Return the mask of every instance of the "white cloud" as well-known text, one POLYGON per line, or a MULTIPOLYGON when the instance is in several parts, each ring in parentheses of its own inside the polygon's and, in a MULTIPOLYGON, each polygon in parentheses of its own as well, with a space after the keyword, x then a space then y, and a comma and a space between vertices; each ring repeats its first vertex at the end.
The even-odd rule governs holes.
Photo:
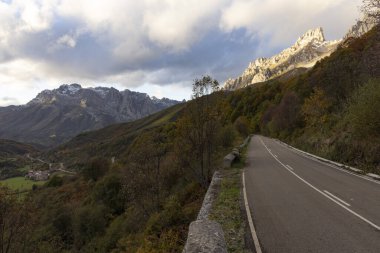
POLYGON ((207 30, 214 26, 218 23, 218 14, 227 1, 213 0, 204 1, 194 0, 167 0, 117 1, 71 0, 63 0, 58 7, 58 11, 62 15, 71 17, 81 19, 88 29, 95 34, 107 34, 116 39, 123 39, 128 46, 136 47, 141 43, 148 39, 152 42, 171 50, 181 50, 186 49, 201 38, 207 30))
MULTIPOLYGON (((76 82, 91 86, 106 83, 122 88, 150 87, 158 97, 163 93, 177 93, 183 95, 188 89, 183 85, 189 85, 194 78, 207 72, 226 72, 223 66, 239 66, 241 61, 253 60, 254 56, 265 56, 290 45, 306 30, 319 26, 324 27, 329 39, 340 38, 358 16, 357 7, 362 0, 204 0, 68 0, 16 0, 4 2, 0 0, 0 97, 14 97, 23 104, 45 88, 53 88, 62 83, 76 82), (244 30, 254 40, 242 39, 240 44, 234 42, 233 33, 244 30), (228 52, 239 52, 237 57, 228 52), (209 39, 213 36, 217 36, 218 40, 209 39), (231 50, 231 46, 242 48, 238 49, 231 50), (229 61, 222 65, 220 61, 229 61)), ((245 33, 239 33, 243 38, 245 33)))
POLYGON ((12 5, 16 9, 18 14, 20 18, 19 20, 18 27, 21 31, 34 32, 38 32, 46 30, 50 28, 53 20, 54 14, 54 6, 57 2, 53 0, 27 0, 29 1, 21 0, 12 0, 12 5))
POLYGON ((7 106, 12 105, 19 104, 19 103, 18 99, 10 97, 0 97, 0 106, 7 106))
POLYGON ((178 100, 180 101, 184 99, 188 100, 191 99, 191 82, 183 83, 176 83, 169 85, 162 86, 154 84, 145 84, 137 88, 136 91, 146 93, 152 96, 159 98, 167 97, 168 98, 178 100))
POLYGON ((302 0, 284 0, 280 1, 276 0, 236 0, 231 2, 229 6, 224 9, 219 25, 221 29, 227 33, 240 28, 246 29, 251 36, 258 36, 262 38, 269 38, 271 45, 266 46, 277 46, 291 43, 296 40, 298 36, 309 29, 315 28, 321 26, 333 37, 338 38, 342 36, 358 15, 357 8, 360 4, 361 0, 320 0, 316 1, 302 0), (336 33, 329 32, 331 30, 336 33))
POLYGON ((85 30, 93 36, 100 44, 108 44, 110 51, 116 60, 131 63, 150 60, 155 54, 151 47, 146 46, 147 39, 142 26, 143 15, 145 10, 144 5, 144 1, 134 1, 130 0, 125 1, 119 0, 110 1, 78 0, 63 0, 57 7, 57 12, 62 16, 74 19, 80 21, 81 29, 85 30))
POLYGON ((0 78, 1 82, 0 84, 2 88, 9 86, 19 81, 23 82, 26 81, 33 81, 38 75, 40 68, 39 64, 32 61, 24 60, 15 60, 0 64, 0 78))
POLYGON ((143 25, 147 30, 148 36, 151 41, 156 42, 163 47, 180 51, 188 49, 192 44, 200 40, 204 35, 208 31, 218 23, 219 13, 226 1, 212 0, 203 1, 195 0, 180 1, 176 0, 149 0, 145 2, 146 10, 144 14, 143 25))
POLYGON ((15 15, 15 10, 9 5, 0 1, 0 62, 6 59, 9 54, 8 52, 4 52, 3 48, 5 48, 9 46, 9 37, 10 37, 12 32, 13 32, 14 23, 16 22, 15 15))
MULTIPOLYGON (((252 36, 258 36, 262 38, 270 38, 273 46, 279 46, 294 40, 306 30, 319 26, 330 26, 325 28, 333 35, 339 29, 341 36, 344 29, 353 21, 359 0, 321 0, 317 1, 301 0, 209 0, 205 1, 195 0, 115 0, 111 1, 95 0, 15 0, 8 4, 0 1, 0 46, 5 47, 11 52, 9 41, 19 40, 25 37, 25 33, 34 33, 47 31, 45 40, 49 40, 53 43, 71 48, 75 47, 80 36, 88 33, 99 44, 108 45, 109 51, 116 61, 132 64, 138 62, 147 62, 158 57, 163 50, 175 53, 190 49, 196 43, 200 42, 207 33, 218 28, 227 33, 243 28, 252 36), (63 20, 68 20, 76 24, 75 32, 69 31, 55 35, 51 29, 56 19, 63 20)), ((0 60, 5 57, 5 53, 0 48, 0 60)))
POLYGON ((76 42, 75 38, 67 34, 63 35, 62 37, 58 38, 57 43, 57 44, 62 45, 73 48, 76 46, 76 42))
MULTIPOLYGON (((49 75, 45 68, 44 64, 38 63, 34 61, 18 59, 19 60, 15 60, 0 64, 0 97, 8 97, 15 98, 14 102, 25 103, 29 101, 43 89, 50 89, 55 87, 61 83, 59 80, 49 75)), ((4 106, 6 104, 3 99, 2 105, 1 103, 0 106, 4 106)))

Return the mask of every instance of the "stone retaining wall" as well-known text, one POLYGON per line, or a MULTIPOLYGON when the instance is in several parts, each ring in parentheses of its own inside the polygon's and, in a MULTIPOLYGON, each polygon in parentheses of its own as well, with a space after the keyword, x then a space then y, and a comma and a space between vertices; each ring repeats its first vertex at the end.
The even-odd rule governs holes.
MULTIPOLYGON (((206 194, 201 208, 196 221, 192 222, 189 227, 189 231, 187 241, 183 253, 227 253, 227 249, 225 241, 223 229, 218 222, 209 220, 208 217, 211 211, 213 202, 217 197, 220 189, 221 175, 219 171, 216 171, 213 176, 211 183, 206 194)), ((245 139, 245 142, 236 148, 223 159, 223 168, 229 168, 232 164, 240 155, 240 151, 249 143, 250 136, 245 139)))

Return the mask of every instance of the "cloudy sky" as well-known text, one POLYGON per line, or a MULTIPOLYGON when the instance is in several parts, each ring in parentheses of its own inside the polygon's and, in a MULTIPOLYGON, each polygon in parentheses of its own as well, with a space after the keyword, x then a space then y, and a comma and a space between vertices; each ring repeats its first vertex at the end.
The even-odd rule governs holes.
POLYGON ((0 0, 0 106, 26 103, 44 89, 53 89, 64 83, 80 83, 83 87, 96 86, 112 86, 116 88, 136 90, 160 97, 167 97, 177 99, 189 99, 192 80, 204 74, 209 74, 223 83, 229 77, 235 77, 241 73, 251 60, 263 56, 270 56, 293 44, 306 30, 322 26, 328 39, 340 39, 360 15, 358 10, 361 0, 189 0, 0 0))

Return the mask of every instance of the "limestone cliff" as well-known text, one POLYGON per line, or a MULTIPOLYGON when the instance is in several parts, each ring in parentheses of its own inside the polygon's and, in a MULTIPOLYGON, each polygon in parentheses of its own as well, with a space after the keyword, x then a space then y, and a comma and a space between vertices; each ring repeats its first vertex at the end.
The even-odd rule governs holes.
POLYGON ((309 68, 315 65, 315 63, 335 51, 340 41, 326 41, 322 28, 316 28, 308 31, 297 40, 293 46, 270 58, 260 58, 250 63, 248 67, 241 76, 235 79, 228 79, 225 84, 225 89, 232 90, 245 87, 252 84, 266 81, 282 75, 298 68, 309 68))

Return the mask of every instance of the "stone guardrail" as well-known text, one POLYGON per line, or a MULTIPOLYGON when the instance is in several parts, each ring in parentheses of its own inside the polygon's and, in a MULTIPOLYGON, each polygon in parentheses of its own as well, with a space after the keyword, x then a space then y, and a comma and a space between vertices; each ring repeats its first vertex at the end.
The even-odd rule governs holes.
POLYGON ((249 143, 251 136, 248 136, 241 145, 236 148, 233 149, 232 152, 225 156, 223 160, 223 168, 230 168, 232 164, 236 159, 240 158, 240 151, 249 143))
MULTIPOLYGON (((218 222, 209 220, 208 217, 211 211, 213 202, 217 197, 219 192, 220 184, 222 177, 220 172, 216 171, 213 176, 212 180, 204 199, 196 221, 192 222, 189 227, 188 237, 183 253, 227 253, 227 249, 225 241, 223 229, 218 222)), ((232 164, 240 155, 240 150, 246 146, 249 142, 250 136, 245 139, 245 141, 238 148, 234 148, 223 160, 223 168, 230 168, 232 164)))
POLYGON ((227 253, 223 230, 221 226, 218 222, 212 221, 208 219, 212 206, 213 201, 215 200, 218 194, 220 186, 221 179, 221 175, 219 171, 216 171, 213 176, 211 183, 206 194, 201 208, 196 221, 195 221, 190 224, 188 236, 186 244, 183 253, 208 253, 206 252, 215 253, 219 252, 222 253, 227 253))

